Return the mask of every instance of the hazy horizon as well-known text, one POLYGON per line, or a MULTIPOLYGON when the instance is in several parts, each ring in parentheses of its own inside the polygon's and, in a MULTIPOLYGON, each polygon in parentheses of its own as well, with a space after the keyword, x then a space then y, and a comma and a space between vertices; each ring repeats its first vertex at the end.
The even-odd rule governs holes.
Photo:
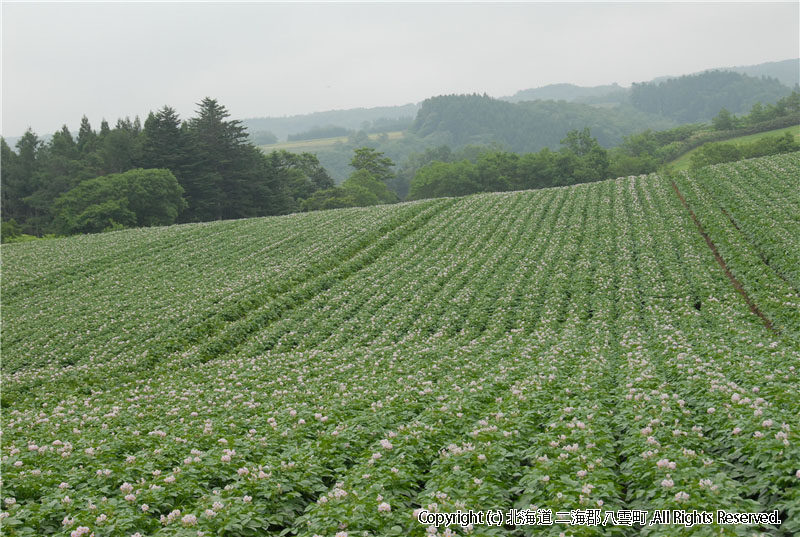
POLYGON ((489 4, 303 3, 201 4, 179 3, 4 3, 3 9, 2 135, 19 136, 30 126, 39 136, 49 134, 66 124, 75 131, 84 114, 96 129, 101 121, 146 114, 168 104, 184 118, 193 116, 196 103, 206 96, 217 98, 236 118, 279 117, 323 111, 414 104, 437 94, 484 93, 498 97, 529 88, 561 83, 589 86, 617 83, 624 86, 662 76, 687 74, 711 68, 741 66, 797 58, 800 39, 800 5, 796 2, 767 3, 489 4))

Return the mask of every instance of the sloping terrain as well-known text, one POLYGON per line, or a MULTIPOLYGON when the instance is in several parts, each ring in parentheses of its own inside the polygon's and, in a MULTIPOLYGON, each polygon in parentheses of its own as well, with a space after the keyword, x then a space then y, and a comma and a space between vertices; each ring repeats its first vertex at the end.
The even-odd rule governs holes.
MULTIPOLYGON (((632 177, 568 187, 266 218, 126 231, 2 247, 2 502, 4 535, 341 535, 426 535, 413 510, 503 509, 699 510, 780 511, 781 526, 694 526, 681 534, 800 533, 800 381, 800 257, 800 153, 709 167, 694 175, 632 177)), ((473 527, 471 535, 676 535, 679 526, 623 524, 473 527)))

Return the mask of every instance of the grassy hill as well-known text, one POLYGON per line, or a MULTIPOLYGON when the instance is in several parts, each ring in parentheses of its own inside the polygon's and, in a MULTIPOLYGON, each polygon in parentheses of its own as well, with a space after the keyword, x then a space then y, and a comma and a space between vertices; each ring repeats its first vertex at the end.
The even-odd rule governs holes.
MULTIPOLYGON (((435 503, 440 511, 526 508, 532 505, 555 512, 579 508, 778 511, 784 523, 770 534, 793 535, 800 531, 800 481, 798 475, 800 416, 800 152, 707 168, 693 175, 632 177, 567 187, 232 221, 135 230, 3 246, 2 475, 3 528, 6 535, 66 535, 83 527, 97 535, 324 535, 428 535, 412 512, 435 503)), ((474 534, 557 535, 566 524, 502 530, 476 524, 474 534)), ((674 535, 679 526, 651 526, 649 535, 674 535)), ((573 527, 582 536, 598 529, 573 527)), ((730 525, 713 531, 733 535, 730 525)))

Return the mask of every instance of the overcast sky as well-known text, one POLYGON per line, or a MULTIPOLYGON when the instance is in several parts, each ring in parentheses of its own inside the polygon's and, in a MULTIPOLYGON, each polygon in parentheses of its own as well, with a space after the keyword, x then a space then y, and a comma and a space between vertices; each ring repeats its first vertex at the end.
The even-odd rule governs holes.
POLYGON ((562 82, 591 85, 645 81, 660 75, 684 74, 714 67, 744 65, 795 58, 800 54, 800 3, 564 3, 487 4, 429 3, 247 3, 2 3, 2 135, 17 136, 30 126, 40 135, 54 132, 64 123, 76 131, 82 115, 87 115, 96 129, 103 117, 114 123, 118 117, 146 114, 168 103, 184 118, 192 116, 197 102, 207 95, 218 99, 237 118, 291 115, 325 110, 405 104, 439 94, 485 92, 493 96, 510 95, 521 89, 562 82))

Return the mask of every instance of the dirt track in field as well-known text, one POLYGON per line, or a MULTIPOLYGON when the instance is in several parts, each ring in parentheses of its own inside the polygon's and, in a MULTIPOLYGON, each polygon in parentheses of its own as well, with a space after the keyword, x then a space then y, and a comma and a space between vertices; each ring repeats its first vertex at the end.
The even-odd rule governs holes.
POLYGON ((777 333, 778 331, 750 297, 745 290, 742 285, 731 272, 723 258, 721 256, 716 246, 704 229, 692 209, 690 208, 683 195, 674 181, 670 181, 673 188, 683 205, 687 210, 701 235, 702 235, 717 261, 736 290, 744 299, 752 312, 760 317, 766 327, 772 332, 777 333))

